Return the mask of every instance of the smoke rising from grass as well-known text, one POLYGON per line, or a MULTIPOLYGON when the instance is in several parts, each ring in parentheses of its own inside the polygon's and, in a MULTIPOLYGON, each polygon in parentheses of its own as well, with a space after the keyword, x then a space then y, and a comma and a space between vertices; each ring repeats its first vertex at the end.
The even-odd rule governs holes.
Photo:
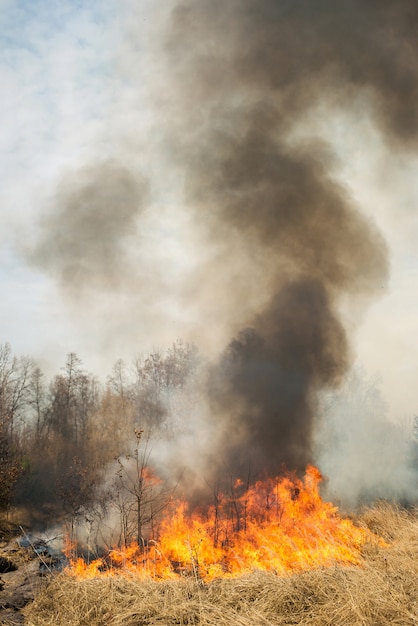
MULTIPOLYGON (((251 461, 255 472, 279 470, 282 464, 301 470, 312 458, 312 437, 315 424, 316 396, 320 389, 339 385, 350 364, 349 343, 338 308, 344 295, 373 297, 387 281, 388 265, 386 247, 376 228, 357 212, 350 199, 332 178, 333 150, 313 138, 298 144, 291 136, 311 107, 332 97, 340 107, 351 90, 373 84, 374 117, 391 139, 402 134, 403 119, 397 94, 383 109, 397 68, 387 68, 387 80, 377 71, 382 60, 376 53, 355 72, 359 59, 348 38, 358 42, 359 56, 369 47, 369 38, 354 10, 335 3, 248 1, 227 3, 179 2, 172 15, 167 46, 174 75, 178 135, 170 135, 185 172, 187 202, 197 216, 206 215, 210 240, 216 242, 226 270, 230 262, 229 237, 238 240, 243 254, 243 275, 251 276, 256 268, 262 268, 262 280, 257 294, 251 287, 253 310, 248 313, 241 330, 225 351, 211 377, 210 394, 215 419, 224 433, 221 458, 238 473, 251 461)), ((223 296, 233 303, 239 316, 246 306, 241 287, 235 292, 233 276, 223 296)), ((384 43, 378 26, 369 25, 382 49, 384 43)), ((362 15, 366 18, 378 8, 371 2, 362 15)), ((387 4, 378 17, 383 24, 387 4)), ((234 319, 224 321, 234 329, 234 319)))
POLYGON ((321 418, 315 433, 315 457, 321 468, 327 477, 325 493, 327 497, 350 508, 382 498, 408 503, 415 502, 418 496, 416 456, 417 445, 408 429, 390 421, 380 387, 378 379, 368 378, 364 372, 355 368, 346 378, 342 386, 335 392, 321 394, 320 408, 321 418))

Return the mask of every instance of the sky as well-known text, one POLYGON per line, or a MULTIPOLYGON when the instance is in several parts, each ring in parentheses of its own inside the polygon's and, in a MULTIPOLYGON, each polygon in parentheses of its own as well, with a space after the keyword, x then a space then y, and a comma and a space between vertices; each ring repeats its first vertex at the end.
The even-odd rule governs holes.
MULTIPOLYGON (((239 326, 245 313, 236 309, 236 322, 224 326, 223 319, 232 319, 236 302, 223 297, 231 276, 242 291, 245 311, 252 311, 251 297, 259 280, 256 271, 240 288, 240 267, 246 267, 245 255, 231 234, 228 244, 235 252, 228 267, 220 268, 215 282, 208 274, 225 259, 205 232, 207 216, 191 216, 184 206, 181 160, 172 141, 173 128, 178 122, 179 100, 170 103, 173 75, 165 68, 157 53, 163 23, 174 3, 159 1, 0 0, 0 82, 1 88, 0 183, 0 342, 10 342, 14 353, 32 355, 46 372, 55 374, 64 363, 67 352, 76 352, 88 370, 106 376, 115 360, 169 345, 179 337, 197 343, 205 351, 215 355, 239 326), (117 216, 108 205, 99 229, 82 217, 82 206, 87 206, 92 180, 108 199, 116 188, 125 200, 117 216), (68 233, 80 233, 75 244, 68 233)), ((343 106, 335 106, 330 96, 314 105, 293 126, 290 139, 302 145, 306 138, 317 137, 334 151, 330 170, 356 209, 374 224, 387 244, 390 276, 374 289, 381 292, 365 306, 342 299, 339 305, 349 333, 353 365, 378 378, 392 419, 410 419, 418 410, 416 385, 418 320, 418 154, 410 146, 395 150, 382 136, 360 88, 349 93, 343 106)))

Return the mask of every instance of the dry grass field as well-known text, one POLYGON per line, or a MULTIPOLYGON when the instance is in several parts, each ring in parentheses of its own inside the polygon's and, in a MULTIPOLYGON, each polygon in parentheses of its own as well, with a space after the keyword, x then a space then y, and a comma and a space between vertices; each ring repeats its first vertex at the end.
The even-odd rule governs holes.
POLYGON ((142 582, 129 575, 119 575, 82 580, 64 573, 55 576, 47 587, 25 610, 25 625, 30 626, 216 626, 273 626, 286 625, 323 626, 416 626, 418 622, 418 511, 408 511, 382 501, 374 507, 366 509, 354 519, 357 524, 367 527, 391 545, 387 548, 380 547, 375 543, 364 545, 361 566, 335 566, 330 568, 313 570, 285 577, 279 577, 272 573, 256 572, 236 579, 218 579, 206 584, 190 577, 176 581, 142 582))

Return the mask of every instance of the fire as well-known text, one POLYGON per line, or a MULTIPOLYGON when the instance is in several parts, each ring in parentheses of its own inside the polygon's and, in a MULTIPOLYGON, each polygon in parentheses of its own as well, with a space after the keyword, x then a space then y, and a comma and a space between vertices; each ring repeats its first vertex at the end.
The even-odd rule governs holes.
POLYGON ((245 489, 241 481, 236 481, 230 495, 217 494, 215 503, 205 512, 190 512, 186 502, 172 502, 161 520, 156 538, 148 541, 142 547, 135 543, 125 548, 116 548, 110 551, 106 562, 100 558, 88 564, 82 559, 70 561, 69 573, 78 577, 108 576, 116 572, 130 573, 145 578, 163 579, 174 578, 181 574, 194 576, 206 582, 218 577, 234 577, 256 570, 269 570, 281 575, 318 567, 326 567, 335 563, 348 564, 360 564, 360 548, 368 541, 377 540, 371 533, 354 525, 350 520, 341 518, 336 507, 322 499, 319 493, 319 485, 322 478, 318 468, 309 465, 303 481, 294 476, 271 478, 257 482, 245 489))

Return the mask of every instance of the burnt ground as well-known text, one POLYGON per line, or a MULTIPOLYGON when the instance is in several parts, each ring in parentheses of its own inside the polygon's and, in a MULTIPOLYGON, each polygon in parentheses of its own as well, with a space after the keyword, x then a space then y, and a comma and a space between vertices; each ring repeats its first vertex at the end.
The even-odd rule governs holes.
POLYGON ((21 611, 28 603, 32 602, 34 598, 46 584, 52 571, 56 570, 56 559, 49 551, 47 545, 35 541, 23 535, 12 537, 3 535, 0 539, 0 626, 12 626, 24 624, 24 617, 21 611))

